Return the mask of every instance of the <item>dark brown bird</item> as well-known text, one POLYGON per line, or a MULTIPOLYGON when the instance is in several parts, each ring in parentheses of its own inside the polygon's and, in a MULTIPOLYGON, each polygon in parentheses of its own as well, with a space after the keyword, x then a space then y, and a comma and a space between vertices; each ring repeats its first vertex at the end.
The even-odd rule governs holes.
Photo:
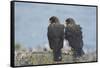
POLYGON ((74 20, 75 19, 69 18, 66 20, 65 34, 65 39, 69 41, 69 45, 72 49, 74 51, 73 56, 75 57, 79 57, 83 55, 84 54, 83 47, 83 42, 82 31, 82 27, 81 29, 80 25, 77 25, 74 20))
POLYGON ((59 23, 59 19, 57 17, 53 16, 48 20, 50 21, 50 25, 48 26, 48 30, 47 34, 50 47, 53 51, 54 61, 61 61, 62 58, 61 53, 61 48, 63 48, 64 34, 64 25, 63 25, 59 23))

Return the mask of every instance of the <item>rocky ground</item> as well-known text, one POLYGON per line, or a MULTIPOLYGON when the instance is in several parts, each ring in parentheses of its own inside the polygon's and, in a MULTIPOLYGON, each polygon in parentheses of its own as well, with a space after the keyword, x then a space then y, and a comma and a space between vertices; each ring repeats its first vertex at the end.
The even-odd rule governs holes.
MULTIPOLYGON (((55 64, 55 61, 54 63, 53 58, 52 51, 46 51, 38 52, 34 52, 26 50, 17 50, 19 51, 15 51, 15 65, 17 66, 30 65, 35 65, 48 64, 55 64)), ((97 57, 96 52, 87 53, 81 57, 74 60, 73 61, 72 52, 70 51, 66 53, 63 52, 62 55, 62 61, 59 63, 71 63, 84 62, 88 62, 97 61, 97 57)))

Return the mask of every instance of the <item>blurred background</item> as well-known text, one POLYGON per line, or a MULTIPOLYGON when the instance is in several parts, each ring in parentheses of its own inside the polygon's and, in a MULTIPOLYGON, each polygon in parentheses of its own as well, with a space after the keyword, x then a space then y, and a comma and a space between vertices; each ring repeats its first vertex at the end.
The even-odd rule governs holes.
POLYGON ((83 36, 84 46, 85 53, 88 49, 88 51, 95 51, 96 49, 96 7, 83 6, 67 5, 62 5, 48 4, 32 3, 16 2, 15 5, 15 43, 18 44, 19 44, 27 48, 31 48, 44 47, 49 47, 48 43, 47 34, 47 28, 49 24, 49 18, 52 16, 57 16, 62 24, 64 24, 66 19, 70 17, 74 19, 78 25, 79 24, 82 28, 83 36))

